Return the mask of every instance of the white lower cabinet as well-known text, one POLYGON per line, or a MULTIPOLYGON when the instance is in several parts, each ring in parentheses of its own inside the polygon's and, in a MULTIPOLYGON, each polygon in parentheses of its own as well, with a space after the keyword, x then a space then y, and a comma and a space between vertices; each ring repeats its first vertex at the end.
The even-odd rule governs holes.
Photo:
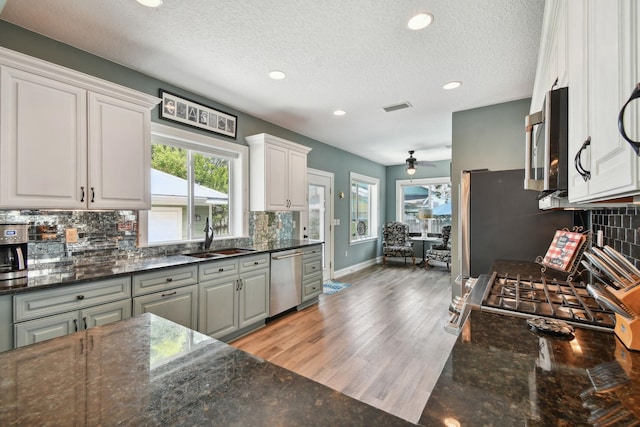
POLYGON ((15 348, 62 336, 92 327, 102 325, 131 317, 131 276, 122 276, 115 278, 84 284, 18 294, 13 297, 14 342, 15 348))
POLYGON ((196 285, 198 274, 196 265, 178 267, 137 274, 133 275, 133 312, 134 316, 149 312, 167 319, 192 329, 197 329, 198 290, 196 285))
POLYGON ((213 261, 201 264, 199 276, 199 331, 215 338, 221 338, 260 322, 268 317, 269 307, 269 253, 252 256, 245 256, 232 260, 225 260, 213 261))

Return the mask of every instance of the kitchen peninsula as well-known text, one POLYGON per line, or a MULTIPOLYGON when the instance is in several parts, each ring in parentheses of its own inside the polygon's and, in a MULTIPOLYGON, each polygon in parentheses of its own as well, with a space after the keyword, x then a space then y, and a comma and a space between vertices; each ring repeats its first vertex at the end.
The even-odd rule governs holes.
POLYGON ((243 352, 221 342, 152 314, 146 314, 0 354, 0 425, 7 425, 222 425, 227 426, 272 425, 302 426, 317 425, 333 426, 350 425, 401 426, 409 423, 296 374, 243 352))
POLYGON ((443 425, 444 420, 450 423, 444 425, 474 426, 493 425, 570 426, 609 425, 635 425, 640 419, 640 353, 627 350, 613 333, 577 327, 572 339, 534 332, 528 326, 525 318, 473 310, 465 323, 419 421, 422 426, 443 425), (610 391, 595 393, 589 372, 596 378, 610 374, 608 383, 602 384, 599 390, 611 387, 610 391), (614 424, 614 416, 626 424, 614 424))

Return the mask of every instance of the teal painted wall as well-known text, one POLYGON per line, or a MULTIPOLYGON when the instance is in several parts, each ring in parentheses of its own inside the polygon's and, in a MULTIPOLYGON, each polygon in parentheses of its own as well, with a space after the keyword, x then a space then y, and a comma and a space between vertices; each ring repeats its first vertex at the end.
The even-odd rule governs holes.
POLYGON ((406 172, 406 165, 400 165, 387 167, 386 174, 387 183, 386 194, 386 212, 387 214, 385 222, 396 221, 396 181, 400 180, 429 178, 450 177, 450 160, 443 160, 441 161, 434 161, 437 167, 416 166, 416 172, 413 176, 409 176, 406 172))
MULTIPOLYGON (((348 195, 349 189, 349 175, 351 171, 380 179, 380 196, 379 218, 385 218, 386 180, 386 167, 259 119, 212 100, 96 56, 0 20, 0 46, 20 52, 152 95, 158 96, 158 90, 162 88, 204 104, 238 116, 237 129, 237 141, 217 134, 216 138, 246 145, 243 137, 264 132, 308 146, 313 148, 308 157, 308 167, 335 173, 335 189, 334 194, 335 218, 339 219, 341 224, 335 228, 335 270, 341 270, 353 265, 371 260, 379 254, 379 242, 369 242, 349 246, 349 198, 339 199, 337 195, 341 190, 348 195)), ((152 120, 209 136, 213 134, 193 128, 161 120, 157 107, 152 114, 152 120)))
MULTIPOLYGON (((525 144, 524 121, 530 109, 530 98, 453 113, 452 120, 452 227, 452 280, 460 274, 460 267, 458 253, 458 228, 459 188, 462 171, 476 169, 503 170, 524 169, 525 144)), ((452 295, 460 295, 460 290, 454 285, 452 295)))

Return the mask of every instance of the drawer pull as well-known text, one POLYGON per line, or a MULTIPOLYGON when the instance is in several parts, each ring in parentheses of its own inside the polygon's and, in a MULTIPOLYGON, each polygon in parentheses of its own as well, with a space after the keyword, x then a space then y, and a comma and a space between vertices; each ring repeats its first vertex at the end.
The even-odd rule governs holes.
POLYGON ((259 261, 255 261, 254 264, 255 265, 259 265, 259 261))
POLYGON ((80 300, 82 300, 86 297, 83 295, 77 295, 77 299, 80 300))
POLYGON ((169 296, 177 294, 177 291, 175 291, 168 293, 160 295, 163 297, 169 296))
POLYGON ((83 316, 84 328, 84 329, 88 329, 87 320, 86 315, 84 318, 83 316))
POLYGON ((223 272, 224 270, 224 268, 222 267, 218 269, 218 272, 223 272))
POLYGON ((169 277, 167 278, 166 279, 167 282, 172 282, 173 280, 173 278, 169 277))
POLYGON ((311 268, 315 270, 317 268, 314 266, 311 268))
POLYGON ((77 319, 73 319, 74 327, 76 333, 78 330, 78 324, 77 319))

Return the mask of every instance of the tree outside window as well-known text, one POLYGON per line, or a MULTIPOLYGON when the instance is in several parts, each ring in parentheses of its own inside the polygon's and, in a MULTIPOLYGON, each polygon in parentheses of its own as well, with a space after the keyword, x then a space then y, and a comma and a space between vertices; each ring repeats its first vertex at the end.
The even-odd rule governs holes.
POLYGON ((152 144, 151 179, 152 206, 148 220, 148 243, 189 240, 203 237, 207 217, 216 237, 230 235, 229 220, 229 161, 204 151, 165 144, 152 144))

